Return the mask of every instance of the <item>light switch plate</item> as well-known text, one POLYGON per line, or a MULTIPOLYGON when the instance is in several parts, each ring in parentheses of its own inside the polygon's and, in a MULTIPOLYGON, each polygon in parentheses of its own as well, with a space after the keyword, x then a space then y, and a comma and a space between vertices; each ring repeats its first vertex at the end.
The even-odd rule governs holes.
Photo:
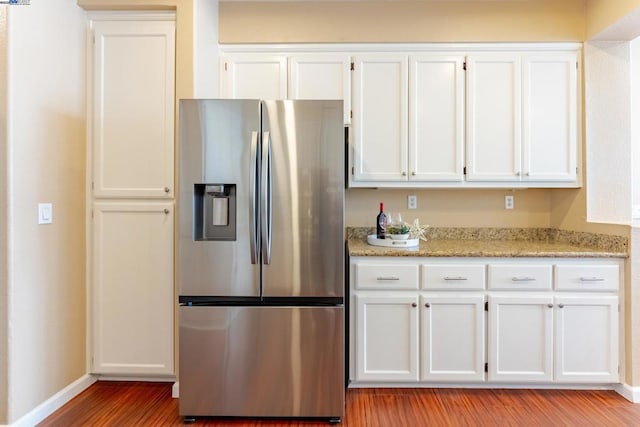
POLYGON ((38 203, 38 224, 52 224, 52 203, 38 203))

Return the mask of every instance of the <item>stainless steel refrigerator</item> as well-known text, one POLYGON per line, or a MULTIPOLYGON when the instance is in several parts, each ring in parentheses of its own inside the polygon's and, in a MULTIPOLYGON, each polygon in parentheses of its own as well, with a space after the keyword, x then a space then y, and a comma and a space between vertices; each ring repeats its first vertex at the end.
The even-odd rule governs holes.
POLYGON ((200 416, 245 417, 317 417, 339 422, 344 413, 344 322, 344 136, 341 101, 180 100, 178 244, 177 280, 179 302, 179 413, 188 418, 200 416))

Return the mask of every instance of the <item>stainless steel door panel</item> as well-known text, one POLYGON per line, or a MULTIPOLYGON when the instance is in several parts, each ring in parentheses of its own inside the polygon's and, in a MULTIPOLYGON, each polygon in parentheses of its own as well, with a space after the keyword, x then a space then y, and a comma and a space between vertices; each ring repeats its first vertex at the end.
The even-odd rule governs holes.
POLYGON ((186 307, 180 308, 180 392, 179 413, 184 416, 309 417, 342 417, 344 410, 344 313, 342 307, 186 307))
POLYGON ((260 131, 260 101, 216 100, 180 100, 179 182, 179 217, 177 278, 179 295, 234 296, 259 296, 259 266, 251 264, 251 235, 250 194, 252 134, 260 131), (194 184, 236 184, 237 237, 235 241, 194 241, 194 184))
MULTIPOLYGON (((263 135, 268 133, 270 141, 271 186, 270 190, 271 200, 271 245, 270 262, 263 266, 263 295, 267 297, 285 296, 326 297, 342 297, 344 293, 344 132, 342 114, 342 101, 263 101, 263 135)), ((263 240, 263 251, 268 247, 263 240)), ((269 219, 262 217, 263 225, 269 219)))

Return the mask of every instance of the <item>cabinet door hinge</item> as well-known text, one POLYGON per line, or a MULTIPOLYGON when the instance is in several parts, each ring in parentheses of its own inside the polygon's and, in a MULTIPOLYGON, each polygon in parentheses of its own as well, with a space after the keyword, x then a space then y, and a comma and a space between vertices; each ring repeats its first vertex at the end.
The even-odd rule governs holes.
POLYGON ((488 372, 488 363, 485 363, 484 366, 484 372, 488 372))
POLYGON ((484 305, 484 310, 487 311, 488 311, 488 302, 485 302, 484 305))
POLYGON ((355 66, 354 62, 351 62, 350 65, 350 70, 353 71, 355 70, 355 66))

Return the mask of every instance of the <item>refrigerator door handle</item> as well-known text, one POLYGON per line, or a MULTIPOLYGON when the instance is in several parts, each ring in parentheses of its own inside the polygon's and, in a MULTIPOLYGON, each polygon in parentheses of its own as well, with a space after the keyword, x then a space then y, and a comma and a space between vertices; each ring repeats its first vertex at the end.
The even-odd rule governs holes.
POLYGON ((251 262, 252 264, 256 264, 260 261, 258 241, 259 238, 257 230, 259 222, 259 204, 256 198, 257 194, 257 189, 259 185, 259 177, 257 172, 258 168, 258 131, 252 131, 251 136, 250 171, 250 200, 249 204, 250 212, 250 240, 251 262))
POLYGON ((271 147, 270 133, 266 131, 263 133, 262 146, 262 175, 261 184, 262 188, 261 197, 262 212, 261 210, 263 263, 270 264, 271 260, 271 230, 272 208, 272 194, 271 147))

